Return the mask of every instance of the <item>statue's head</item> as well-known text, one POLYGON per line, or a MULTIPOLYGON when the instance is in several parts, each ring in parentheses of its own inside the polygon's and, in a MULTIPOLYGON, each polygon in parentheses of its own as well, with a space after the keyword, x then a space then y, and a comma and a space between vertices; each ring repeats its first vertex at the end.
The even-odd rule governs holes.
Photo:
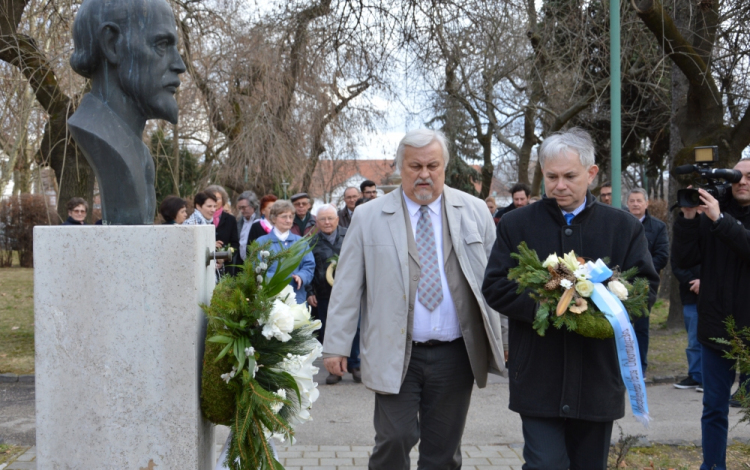
POLYGON ((177 34, 173 12, 165 0, 85 0, 76 16, 73 28, 73 36, 75 49, 70 61, 72 68, 79 74, 93 80, 107 80, 107 86, 120 89, 108 90, 107 100, 131 99, 145 119, 163 119, 173 123, 177 123, 178 109, 174 94, 180 83, 178 76, 186 70, 177 48, 177 34), (117 96, 120 92, 126 96, 117 96))

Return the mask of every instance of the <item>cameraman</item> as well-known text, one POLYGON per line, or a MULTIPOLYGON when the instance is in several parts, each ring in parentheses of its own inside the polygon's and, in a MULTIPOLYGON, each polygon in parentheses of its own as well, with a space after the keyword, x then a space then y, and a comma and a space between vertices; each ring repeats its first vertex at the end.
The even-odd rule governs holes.
POLYGON ((678 268, 686 269, 701 263, 700 277, 701 281, 698 303, 698 340, 703 345, 701 354, 704 392, 701 424, 702 430, 703 462, 701 470, 726 469, 726 452, 728 425, 728 412, 732 386, 735 380, 734 362, 723 357, 724 347, 711 339, 727 336, 725 321, 729 316, 733 316, 739 329, 750 326, 750 243, 750 159, 746 158, 739 161, 735 167, 743 176, 740 182, 732 184, 731 197, 722 205, 704 189, 698 189, 702 205, 692 208, 682 207, 682 216, 678 216, 674 224, 674 237, 671 258, 678 268))

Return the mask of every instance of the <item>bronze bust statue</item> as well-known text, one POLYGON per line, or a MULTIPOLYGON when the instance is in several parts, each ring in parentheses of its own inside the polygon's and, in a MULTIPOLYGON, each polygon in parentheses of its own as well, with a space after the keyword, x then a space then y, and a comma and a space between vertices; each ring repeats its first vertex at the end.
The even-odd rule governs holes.
POLYGON ((153 159, 142 139, 146 119, 163 119, 175 124, 178 119, 178 108, 174 94, 180 83, 179 77, 186 69, 177 49, 177 34, 173 12, 165 0, 85 0, 76 16, 73 27, 74 51, 70 63, 74 71, 91 80, 91 91, 85 95, 76 111, 68 120, 68 128, 93 169, 99 184, 103 221, 107 224, 134 225, 152 224, 155 216, 156 202, 154 185, 155 171, 153 159))

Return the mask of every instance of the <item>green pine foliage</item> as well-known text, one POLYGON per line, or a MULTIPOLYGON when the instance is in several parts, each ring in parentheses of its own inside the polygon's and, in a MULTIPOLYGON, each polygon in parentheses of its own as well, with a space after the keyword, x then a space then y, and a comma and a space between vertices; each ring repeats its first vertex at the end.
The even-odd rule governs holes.
MULTIPOLYGON (((729 316, 725 322, 727 333, 727 338, 712 338, 712 340, 724 346, 724 357, 735 362, 735 368, 742 374, 746 374, 750 375, 750 337, 750 327, 737 328, 736 322, 733 316, 729 316)), ((734 396, 740 403, 742 416, 739 423, 750 423, 750 395, 746 391, 750 384, 750 379, 739 387, 737 392, 734 396)))
POLYGON ((230 426, 233 436, 229 448, 227 464, 232 470, 254 469, 283 469, 268 445, 268 434, 278 434, 290 439, 294 436, 290 419, 297 414, 301 402, 300 391, 294 378, 279 367, 289 355, 306 355, 312 350, 316 341, 312 325, 295 329, 291 334, 291 339, 285 342, 263 336, 261 323, 267 319, 276 296, 288 285, 292 274, 305 254, 309 252, 308 238, 304 238, 285 250, 274 253, 267 252, 268 244, 261 246, 254 242, 248 249, 248 255, 241 272, 235 277, 224 277, 215 289, 210 305, 201 305, 208 318, 202 378, 201 405, 204 416, 213 423, 230 426), (269 279, 265 279, 261 261, 269 266, 278 263, 275 274, 269 279), (239 379, 224 380, 221 375, 233 372, 233 366, 239 379), (272 408, 282 402, 283 406, 276 413, 272 408), (254 347, 254 354, 246 355, 246 349, 254 347), (286 393, 283 399, 276 394, 280 389, 286 393))

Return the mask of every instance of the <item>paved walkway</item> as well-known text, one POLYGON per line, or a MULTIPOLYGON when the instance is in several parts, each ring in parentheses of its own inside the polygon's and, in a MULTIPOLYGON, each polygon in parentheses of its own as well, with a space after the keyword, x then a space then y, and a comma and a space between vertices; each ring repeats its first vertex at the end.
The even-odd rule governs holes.
MULTIPOLYGON (((372 446, 332 446, 296 445, 279 449, 279 460, 286 470, 366 470, 368 460, 372 446)), ((462 468, 466 470, 520 470, 522 462, 520 455, 521 449, 505 445, 498 446, 463 446, 463 463, 462 468)), ((36 448, 32 447, 14 461, 7 466, 0 464, 0 470, 37 470, 36 460, 36 448)), ((415 448, 411 453, 412 469, 416 468, 418 453, 415 448)), ((216 454, 218 459, 221 449, 221 444, 217 444, 216 454)))

